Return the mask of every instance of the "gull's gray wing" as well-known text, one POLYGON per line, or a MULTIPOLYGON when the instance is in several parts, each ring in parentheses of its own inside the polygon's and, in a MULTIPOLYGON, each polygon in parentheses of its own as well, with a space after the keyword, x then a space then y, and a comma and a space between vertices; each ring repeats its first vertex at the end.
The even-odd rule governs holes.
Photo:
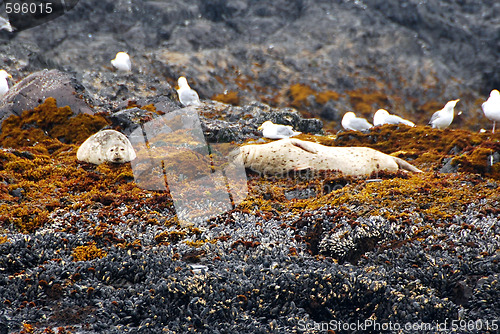
POLYGON ((350 126, 356 130, 360 131, 367 130, 372 127, 372 123, 371 125, 366 119, 362 118, 356 118, 352 120, 351 120, 349 124, 350 126))
POLYGON ((395 115, 389 115, 388 120, 389 123, 392 124, 398 124, 400 123, 405 124, 413 127, 414 123, 399 116, 395 115))
POLYGON ((435 120, 439 118, 440 112, 441 110, 437 111, 432 115, 432 116, 428 124, 432 124, 435 120))
POLYGON ((295 132, 294 132, 292 127, 291 126, 283 125, 278 125, 276 128, 276 134, 281 136, 285 136, 288 137, 294 135, 295 132))
POLYGON ((193 105, 197 105, 200 104, 199 97, 196 91, 195 91, 191 89, 189 90, 181 91, 179 95, 179 99, 181 103, 185 106, 193 105))

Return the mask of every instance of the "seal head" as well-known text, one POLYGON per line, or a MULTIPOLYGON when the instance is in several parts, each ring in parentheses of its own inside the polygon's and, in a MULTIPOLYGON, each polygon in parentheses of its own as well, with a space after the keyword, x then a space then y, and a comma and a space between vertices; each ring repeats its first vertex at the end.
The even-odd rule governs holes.
POLYGON ((77 152, 77 158, 78 160, 95 164, 100 164, 105 162, 118 163, 125 163, 133 160, 137 156, 130 142, 126 136, 119 132, 114 130, 102 130, 89 137, 79 148, 77 152))

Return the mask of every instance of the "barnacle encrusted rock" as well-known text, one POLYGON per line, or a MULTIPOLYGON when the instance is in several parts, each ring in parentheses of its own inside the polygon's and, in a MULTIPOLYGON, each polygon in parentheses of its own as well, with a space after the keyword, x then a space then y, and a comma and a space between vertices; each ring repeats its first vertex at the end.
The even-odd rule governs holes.
MULTIPOLYGON (((75 158, 76 144, 87 138, 66 137, 62 143, 47 120, 61 113, 60 128, 75 129, 74 123, 66 123, 67 109, 57 107, 50 100, 35 111, 14 117, 3 126, 0 154, 0 300, 2 307, 0 326, 7 323, 7 332, 49 332, 53 329, 88 332, 156 331, 165 329, 182 333, 186 331, 255 333, 280 328, 279 333, 301 332, 302 325, 314 328, 321 323, 360 321, 376 318, 381 323, 417 323, 425 319, 442 323, 461 314, 465 322, 496 318, 500 309, 499 286, 499 214, 497 137, 465 131, 439 131, 419 126, 415 128, 383 126, 368 134, 345 132, 335 144, 368 146, 412 160, 415 165, 427 169, 424 173, 378 171, 376 175, 380 182, 368 182, 364 179, 328 171, 290 173, 286 178, 247 172, 248 196, 231 210, 191 226, 181 226, 169 190, 146 190, 138 187, 130 164, 104 164, 83 167, 75 158), (450 174, 436 173, 444 158, 453 156, 460 172, 450 174)), ((245 131, 240 134, 245 141, 254 139, 251 125, 256 119, 236 116, 245 131)), ((331 146, 334 136, 315 136, 304 133, 301 138, 331 146)), ((213 108, 204 115, 217 118, 217 110, 213 108)), ((92 118, 86 119, 85 127, 96 124, 92 118)), ((240 110, 249 114, 258 107, 240 110)))

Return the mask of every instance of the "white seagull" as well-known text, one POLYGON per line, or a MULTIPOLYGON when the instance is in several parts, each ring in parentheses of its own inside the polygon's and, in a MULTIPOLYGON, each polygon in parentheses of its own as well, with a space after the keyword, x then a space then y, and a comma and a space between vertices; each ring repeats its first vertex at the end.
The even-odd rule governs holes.
POLYGON ((482 105, 482 109, 484 113, 487 118, 493 121, 493 124, 492 133, 495 133, 495 128, 496 122, 500 122, 500 92, 495 89, 490 92, 490 95, 488 99, 482 105))
POLYGON ((454 108, 459 100, 459 99, 447 102, 444 108, 440 110, 435 112, 432 116, 428 124, 432 125, 432 128, 443 129, 447 128, 452 122, 454 117, 454 108))
POLYGON ((408 120, 404 119, 399 116, 391 114, 386 110, 384 109, 380 109, 375 112, 373 119, 373 122, 374 126, 377 126, 385 124, 397 124, 401 123, 410 126, 414 126, 416 125, 412 122, 408 120))
POLYGON ((0 30, 5 30, 9 32, 13 32, 14 29, 11 25, 9 20, 5 18, 0 16, 0 30))
POLYGON ((280 139, 292 137, 302 133, 293 130, 292 126, 288 125, 275 124, 270 121, 266 121, 257 129, 262 131, 263 137, 271 139, 280 139))
POLYGON ((9 86, 7 80, 7 78, 12 78, 12 76, 4 70, 0 70, 0 97, 3 97, 9 90, 9 86))
POLYGON ((180 76, 178 80, 178 84, 179 88, 177 91, 179 98, 180 102, 185 106, 192 106, 190 105, 196 106, 201 104, 200 101, 199 97, 196 91, 190 88, 186 78, 184 76, 180 76))
POLYGON ((126 72, 130 72, 131 70, 131 61, 129 55, 125 52, 118 52, 113 60, 111 60, 111 63, 117 70, 126 72))
POLYGON ((341 123, 344 129, 349 130, 360 131, 364 131, 369 129, 373 126, 364 118, 356 117, 355 113, 353 112, 348 112, 344 114, 344 115, 341 123))

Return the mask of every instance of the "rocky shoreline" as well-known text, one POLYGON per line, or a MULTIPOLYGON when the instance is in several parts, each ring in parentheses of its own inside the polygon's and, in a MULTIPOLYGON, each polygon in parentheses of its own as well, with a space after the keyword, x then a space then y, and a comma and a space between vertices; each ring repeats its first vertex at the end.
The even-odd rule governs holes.
POLYGON ((499 6, 494 0, 439 3, 383 1, 233 1, 101 1, 80 2, 70 13, 38 27, 12 33, 1 31, 0 58, 16 84, 0 103, 0 304, 0 333, 327 333, 428 333, 441 332, 496 333, 500 324, 500 222, 500 135, 477 131, 491 126, 478 109, 486 93, 499 86, 496 44, 499 35, 495 19, 489 13, 499 6), (231 209, 191 225, 178 220, 170 191, 139 188, 131 163, 93 165, 76 161, 77 147, 100 128, 113 128, 128 135, 148 122, 182 108, 173 91, 179 75, 186 75, 205 103, 197 110, 204 137, 209 145, 236 145, 265 142, 257 128, 266 120, 291 125, 302 134, 297 138, 331 146, 367 146, 409 161, 425 173, 382 172, 359 179, 330 171, 292 172, 284 177, 262 176, 247 170, 248 195, 231 209), (417 127, 387 125, 366 132, 338 131, 342 112, 353 109, 367 117, 378 107, 386 107, 418 123, 417 127), (448 100, 461 97, 463 113, 448 130, 436 130, 422 124, 448 100), (114 72, 109 62, 116 52, 126 50, 132 55, 132 74, 114 72))
MULTIPOLYGON (((304 133, 298 137, 331 145, 366 145, 401 156, 424 170, 421 174, 383 172, 368 178, 355 178, 328 171, 311 174, 300 172, 279 178, 248 173, 248 196, 232 210, 189 226, 178 221, 169 191, 154 191, 138 188, 131 165, 102 164, 98 166, 77 162, 75 156, 79 138, 49 136, 31 137, 38 134, 37 126, 18 132, 29 124, 44 124, 43 117, 51 118, 66 109, 54 106, 55 100, 49 99, 32 111, 8 118, 3 127, 2 140, 13 144, 1 152, 2 203, 0 207, 2 234, 0 241, 0 298, 5 306, 0 316, 4 332, 26 333, 165 332, 316 333, 320 327, 348 333, 344 326, 355 323, 402 326, 404 333, 423 332, 403 327, 423 325, 483 323, 489 327, 498 316, 498 294, 499 256, 498 135, 472 133, 464 130, 434 130, 429 127, 383 126, 366 133, 348 131, 335 136, 304 133), (442 168, 452 168, 453 174, 439 173, 442 168), (419 146, 407 139, 420 137, 419 146)), ((289 110, 273 110, 260 104, 242 107, 210 103, 199 109, 206 138, 257 141, 256 131, 238 131, 257 128, 261 119, 295 119, 296 124, 318 124, 289 110), (239 134, 237 138, 218 135, 223 131, 239 134), (239 115, 236 121, 227 121, 232 115, 239 115)), ((125 110, 159 118, 151 106, 144 107, 136 104, 125 110)), ((91 118, 87 124, 100 123, 101 118, 91 118)), ((100 114, 112 125, 111 117, 100 114)))
POLYGON ((476 130, 490 126, 480 110, 480 104, 500 82, 497 43, 500 29, 494 13, 499 5, 495 0, 436 3, 413 0, 403 4, 398 1, 375 0, 330 2, 317 0, 273 1, 235 1, 197 0, 188 4, 183 1, 110 1, 93 0, 83 2, 61 17, 34 28, 12 33, 1 31, 0 53, 9 72, 17 79, 46 68, 74 72, 77 77, 96 97, 94 106, 106 111, 125 100, 176 94, 172 88, 179 76, 185 75, 202 98, 244 105, 254 101, 260 101, 275 107, 291 106, 308 115, 323 118, 326 129, 340 130, 339 122, 345 110, 353 110, 368 118, 378 107, 383 107, 418 124, 426 124, 433 112, 442 108, 446 101, 460 98, 459 110, 465 111, 455 122, 454 127, 476 130), (110 62, 118 51, 126 51, 132 56, 132 76, 113 74, 110 62))

